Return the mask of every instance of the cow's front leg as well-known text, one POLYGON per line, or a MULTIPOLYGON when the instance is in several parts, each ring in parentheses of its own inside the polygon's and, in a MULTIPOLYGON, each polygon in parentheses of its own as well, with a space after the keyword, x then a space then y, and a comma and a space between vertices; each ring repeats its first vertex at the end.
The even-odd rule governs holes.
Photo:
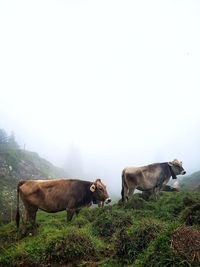
POLYGON ((75 212, 76 212, 76 214, 77 216, 80 212, 81 208, 77 208, 75 212))
POLYGON ((104 201, 102 201, 98 203, 98 207, 101 208, 105 207, 104 206, 104 201))
POLYGON ((153 192, 152 196, 155 197, 156 201, 158 199, 161 188, 160 186, 156 186, 153 190, 153 192))
POLYGON ((71 221, 75 212, 75 210, 73 209, 67 209, 67 220, 68 222, 71 221))

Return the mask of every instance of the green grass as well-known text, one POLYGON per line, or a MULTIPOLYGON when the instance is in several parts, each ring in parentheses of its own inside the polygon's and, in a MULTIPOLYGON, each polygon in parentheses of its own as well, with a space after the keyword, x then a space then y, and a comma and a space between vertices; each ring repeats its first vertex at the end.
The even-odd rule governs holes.
POLYGON ((171 244, 171 236, 174 230, 181 226, 188 225, 188 216, 193 216, 190 225, 199 230, 200 214, 198 207, 200 200, 200 193, 190 193, 162 193, 158 198, 147 201, 141 198, 141 195, 135 194, 128 204, 123 205, 119 204, 107 206, 103 208, 85 208, 69 223, 66 222, 66 212, 61 212, 54 214, 50 214, 40 211, 37 215, 37 222, 39 226, 35 234, 32 234, 32 228, 25 232, 25 226, 21 224, 18 233, 14 222, 0 227, 0 266, 36 266, 43 267, 52 265, 57 266, 72 264, 71 266, 100 266, 104 267, 139 266, 199 266, 200 263, 196 263, 188 260, 182 255, 172 249, 171 244))

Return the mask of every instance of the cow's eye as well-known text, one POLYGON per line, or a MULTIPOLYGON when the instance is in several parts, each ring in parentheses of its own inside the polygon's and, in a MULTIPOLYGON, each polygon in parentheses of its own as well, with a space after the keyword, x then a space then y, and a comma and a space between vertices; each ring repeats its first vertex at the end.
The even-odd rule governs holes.
POLYGON ((102 191, 103 191, 103 188, 99 187, 99 190, 102 191))

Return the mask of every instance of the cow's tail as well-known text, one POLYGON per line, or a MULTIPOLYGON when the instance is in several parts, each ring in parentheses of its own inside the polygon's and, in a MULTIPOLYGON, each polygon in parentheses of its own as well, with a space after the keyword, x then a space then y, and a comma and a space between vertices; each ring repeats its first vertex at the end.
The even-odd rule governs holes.
POLYGON ((124 202, 125 201, 124 190, 125 176, 125 170, 123 170, 122 173, 122 188, 121 192, 122 202, 124 202))
POLYGON ((19 190, 20 186, 26 181, 21 181, 18 183, 17 190, 17 205, 16 216, 15 220, 16 218, 16 225, 18 229, 19 227, 20 220, 19 205, 19 190))

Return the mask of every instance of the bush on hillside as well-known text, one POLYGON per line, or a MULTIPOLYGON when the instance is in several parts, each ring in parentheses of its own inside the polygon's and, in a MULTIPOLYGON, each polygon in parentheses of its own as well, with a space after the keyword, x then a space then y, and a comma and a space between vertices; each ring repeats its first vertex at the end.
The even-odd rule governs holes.
POLYGON ((103 237, 110 237, 115 233, 120 230, 123 229, 132 224, 132 218, 130 214, 127 211, 118 209, 113 209, 111 205, 109 208, 104 210, 104 213, 100 216, 96 218, 93 224, 93 229, 96 234, 103 237))
POLYGON ((85 234, 76 231, 67 233, 62 239, 61 239, 53 241, 49 244, 48 250, 49 256, 49 261, 53 263, 65 264, 70 263, 80 262, 82 260, 89 260, 95 256, 96 254, 94 245, 91 240, 90 237, 85 234))
POLYGON ((146 266, 151 267, 160 267, 165 266, 171 267, 169 266, 176 267, 174 266, 183 267, 196 267, 200 265, 196 263, 189 260, 184 256, 173 249, 172 244, 172 236, 174 232, 177 228, 178 224, 174 223, 172 224, 167 225, 164 230, 159 233, 157 237, 153 240, 145 251, 141 254, 139 256, 134 263, 134 267, 142 267, 146 266))
POLYGON ((86 218, 82 216, 78 215, 78 217, 74 219, 73 220, 71 223, 72 225, 77 227, 80 228, 81 228, 88 224, 88 222, 87 218, 86 218))
POLYGON ((152 222, 142 222, 135 228, 132 227, 131 231, 127 231, 123 229, 120 232, 115 241, 115 249, 117 257, 121 259, 120 260, 124 262, 131 263, 134 261, 138 254, 139 254, 144 250, 146 249, 149 244, 157 235, 162 229, 163 228, 161 224, 156 223, 152 222))
POLYGON ((200 225, 200 203, 196 203, 198 204, 193 204, 193 205, 188 207, 182 212, 181 217, 180 215, 182 221, 187 225, 200 225))
POLYGON ((197 201, 197 200, 191 197, 187 196, 183 198, 183 203, 185 207, 190 206, 196 203, 197 201))
POLYGON ((142 195, 143 194, 138 193, 136 194, 134 194, 125 204, 124 202, 124 207, 126 208, 139 209, 143 209, 147 207, 148 206, 148 202, 146 201, 142 195))
POLYGON ((154 210, 154 216, 157 218, 166 220, 170 220, 170 221, 178 219, 182 211, 183 210, 184 210, 186 206, 190 205, 192 203, 197 203, 199 200, 199 195, 197 194, 186 193, 180 192, 172 193, 174 192, 165 192, 160 195, 160 197, 155 201, 156 200, 150 202, 154 210))

